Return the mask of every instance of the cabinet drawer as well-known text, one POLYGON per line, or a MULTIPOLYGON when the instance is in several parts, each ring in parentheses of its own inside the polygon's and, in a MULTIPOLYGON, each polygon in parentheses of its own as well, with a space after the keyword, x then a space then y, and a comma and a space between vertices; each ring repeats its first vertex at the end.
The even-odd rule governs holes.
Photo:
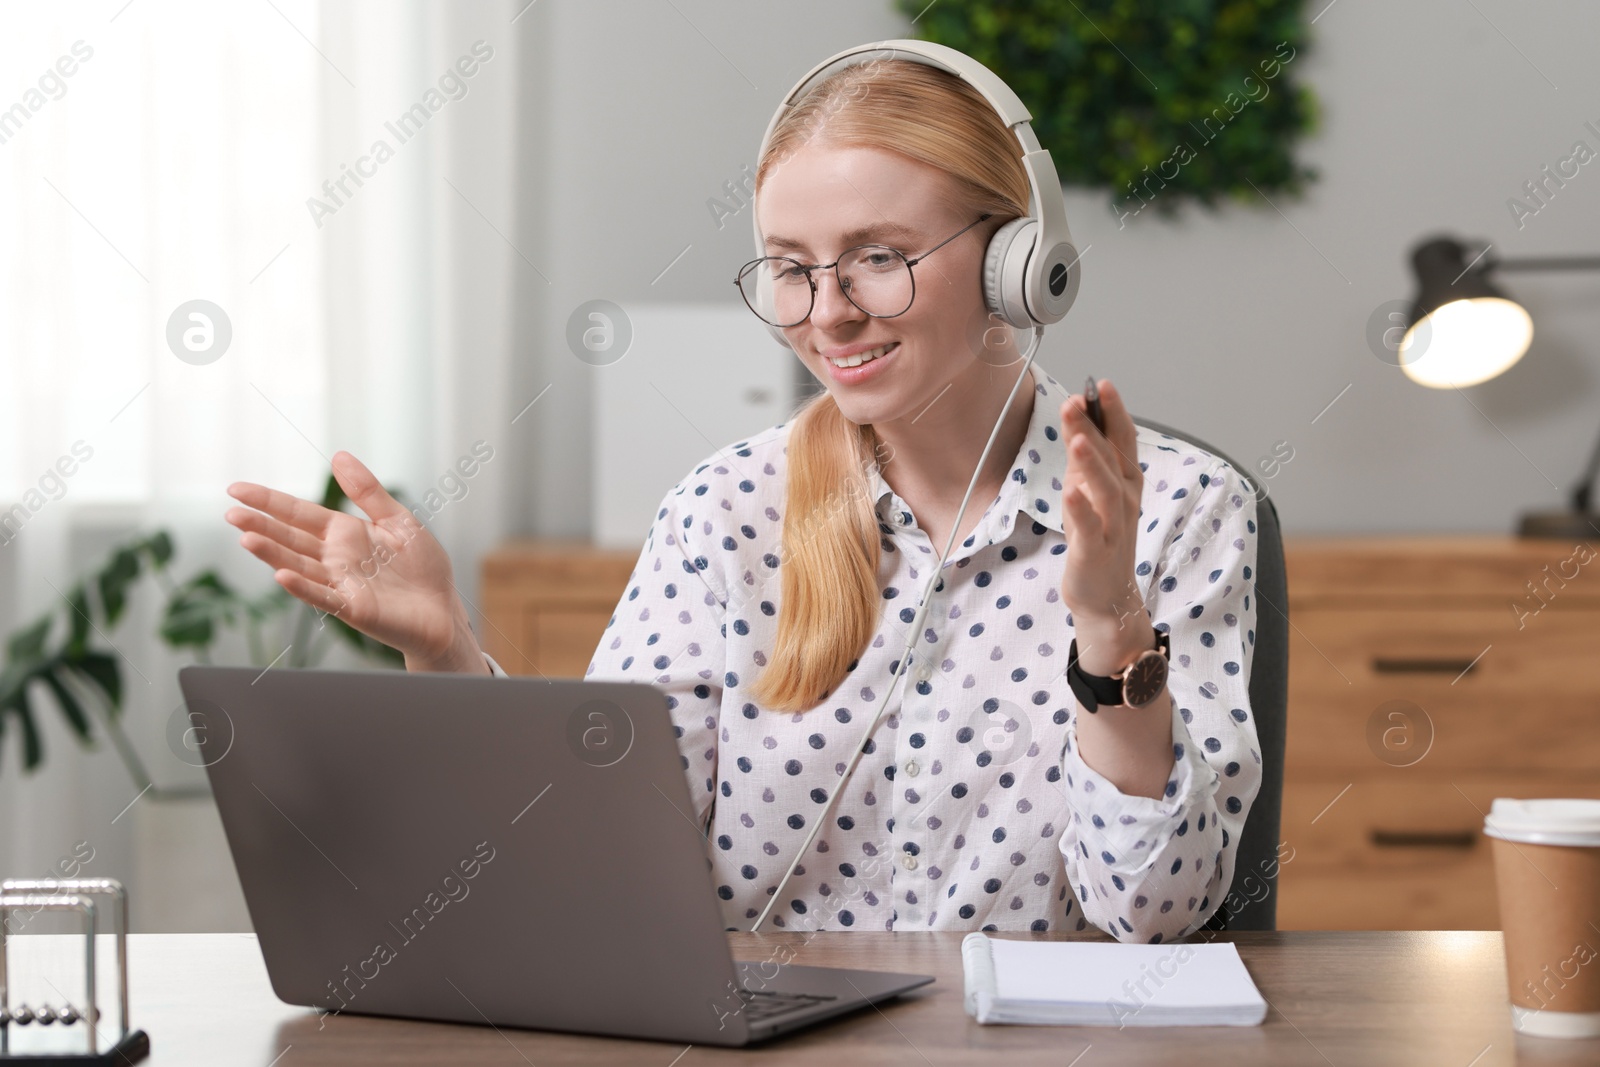
POLYGON ((613 613, 609 607, 604 610, 543 609, 529 614, 527 629, 535 635, 535 659, 540 670, 550 678, 582 678, 613 613))
POLYGON ((1414 759, 1431 771, 1589 769, 1600 765, 1600 675, 1594 650, 1600 643, 1600 612, 1547 610, 1520 629, 1509 607, 1505 609, 1372 611, 1315 609, 1293 618, 1289 680, 1288 770, 1356 776, 1414 759))
POLYGON ((582 677, 613 611, 624 592, 638 553, 612 552, 574 543, 513 541, 485 559, 482 570, 484 625, 478 634, 487 651, 510 673, 572 678, 582 677))
POLYGON ((1282 930, 1496 930, 1500 927, 1491 867, 1484 849, 1482 858, 1472 857, 1450 867, 1446 873, 1416 869, 1391 872, 1378 882, 1365 870, 1295 869, 1293 862, 1281 867, 1277 923, 1282 930))
POLYGON ((1410 769, 1389 769, 1382 775, 1342 781, 1316 778, 1293 780, 1285 784, 1281 836, 1294 853, 1280 868, 1279 926, 1286 929, 1498 929, 1491 850, 1481 828, 1494 797, 1600 797, 1600 775, 1499 775, 1425 776, 1410 769))
POLYGON ((1544 600, 1560 608, 1600 609, 1600 585, 1589 576, 1599 545, 1501 535, 1314 537, 1286 534, 1284 544, 1290 601, 1294 607, 1337 606, 1363 608, 1381 605, 1405 609, 1448 602, 1498 608, 1520 600, 1532 611, 1544 600))

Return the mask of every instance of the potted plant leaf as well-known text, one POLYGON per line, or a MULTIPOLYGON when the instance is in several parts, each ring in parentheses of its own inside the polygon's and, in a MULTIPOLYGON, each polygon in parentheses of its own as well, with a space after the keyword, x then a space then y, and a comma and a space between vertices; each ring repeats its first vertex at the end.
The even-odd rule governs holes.
MULTIPOLYGON (((44 754, 37 721, 53 702, 80 743, 93 748, 100 732, 110 741, 136 785, 158 799, 209 794, 206 788, 164 788, 156 786, 122 728, 124 658, 110 639, 143 578, 150 577, 166 597, 157 633, 169 648, 189 651, 200 663, 212 663, 212 647, 225 629, 243 628, 251 664, 264 668, 281 661, 288 667, 314 667, 339 640, 362 656, 385 665, 402 666, 402 653, 299 601, 277 585, 254 596, 237 590, 211 568, 176 582, 170 568, 176 552, 172 536, 163 529, 115 548, 102 565, 76 582, 61 596, 61 603, 7 638, 0 676, 0 746, 13 733, 19 738, 23 769, 30 773, 42 765, 44 754), (282 647, 265 639, 274 631, 286 638, 282 647)), ((321 504, 342 510, 348 499, 330 474, 321 504)))

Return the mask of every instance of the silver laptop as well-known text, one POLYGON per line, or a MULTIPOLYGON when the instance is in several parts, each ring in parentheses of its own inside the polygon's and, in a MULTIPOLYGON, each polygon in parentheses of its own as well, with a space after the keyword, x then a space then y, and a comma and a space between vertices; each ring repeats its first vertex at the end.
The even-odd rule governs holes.
POLYGON ((796 966, 779 950, 747 962, 733 961, 665 698, 651 686, 387 671, 293 670, 188 666, 179 672, 195 746, 207 772, 274 991, 283 1001, 324 1010, 734 1046, 756 1042, 932 983, 930 976, 796 966))

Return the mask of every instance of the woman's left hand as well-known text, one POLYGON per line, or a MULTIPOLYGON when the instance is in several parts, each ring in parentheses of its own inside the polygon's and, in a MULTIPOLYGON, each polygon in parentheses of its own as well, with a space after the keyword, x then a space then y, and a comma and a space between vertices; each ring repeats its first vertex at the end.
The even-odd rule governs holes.
MULTIPOLYGON (((1068 462, 1062 489, 1067 547, 1061 591, 1078 633, 1117 638, 1130 649, 1149 647, 1149 629, 1123 625, 1130 617, 1146 619, 1143 600, 1134 581, 1137 529, 1144 477, 1137 460, 1137 429, 1118 391, 1106 378, 1097 381, 1107 431, 1103 436, 1088 415, 1084 395, 1074 393, 1062 407, 1062 424, 1068 462)), ((1110 659, 1115 660, 1120 649, 1106 647, 1110 659)))

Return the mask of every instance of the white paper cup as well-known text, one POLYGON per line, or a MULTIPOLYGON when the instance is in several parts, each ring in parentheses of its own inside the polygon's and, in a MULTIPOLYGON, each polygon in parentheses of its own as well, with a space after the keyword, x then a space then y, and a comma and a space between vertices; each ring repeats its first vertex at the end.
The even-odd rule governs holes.
POLYGON ((1575 1038, 1600 1037, 1600 799, 1518 799, 1497 798, 1485 820, 1485 832, 1492 840, 1513 1027, 1521 1033, 1548 1037, 1575 1038))

